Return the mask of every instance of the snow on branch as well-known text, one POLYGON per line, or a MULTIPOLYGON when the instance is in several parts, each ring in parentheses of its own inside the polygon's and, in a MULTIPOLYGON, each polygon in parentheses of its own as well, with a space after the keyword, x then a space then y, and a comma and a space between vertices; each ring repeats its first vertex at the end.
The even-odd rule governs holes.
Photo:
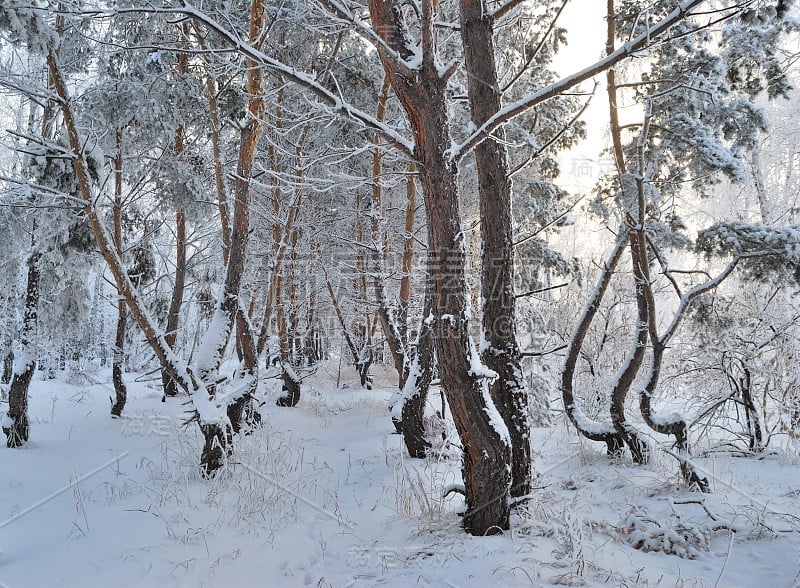
POLYGON ((800 283, 800 226, 794 225, 783 227, 776 227, 737 221, 717 223, 706 229, 699 232, 696 246, 698 250, 709 256, 713 255, 724 256, 732 255, 742 259, 747 275, 752 279, 764 280, 769 278, 784 279, 788 278, 800 283))
POLYGON ((181 8, 169 9, 141 8, 115 10, 116 13, 134 12, 139 13, 146 12, 184 15, 201 23, 216 33, 240 54, 273 73, 284 77, 314 94, 331 113, 354 122, 381 134, 384 138, 406 156, 413 157, 413 143, 389 126, 379 121, 374 117, 355 107, 323 86, 314 76, 294 68, 269 56, 242 39, 236 32, 229 29, 206 13, 185 1, 181 8))
POLYGON ((703 3, 703 0, 688 0, 678 5, 673 11, 662 20, 612 53, 590 66, 504 107, 473 132, 463 143, 452 148, 449 154, 451 161, 458 161, 493 133, 499 127, 534 107, 591 78, 638 52, 659 42, 659 37, 673 26, 686 18, 690 10, 703 3))

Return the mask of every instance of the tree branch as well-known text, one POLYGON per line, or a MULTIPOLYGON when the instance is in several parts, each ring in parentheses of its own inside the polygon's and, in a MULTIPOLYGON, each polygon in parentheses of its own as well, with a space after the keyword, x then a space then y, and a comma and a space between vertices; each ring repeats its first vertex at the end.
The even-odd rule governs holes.
POLYGON ((558 81, 505 107, 489 119, 461 144, 453 147, 448 154, 452 161, 457 162, 488 137, 499 127, 534 107, 556 96, 639 52, 659 42, 657 38, 676 24, 685 19, 691 9, 703 3, 704 0, 686 0, 661 21, 604 58, 584 69, 558 81))

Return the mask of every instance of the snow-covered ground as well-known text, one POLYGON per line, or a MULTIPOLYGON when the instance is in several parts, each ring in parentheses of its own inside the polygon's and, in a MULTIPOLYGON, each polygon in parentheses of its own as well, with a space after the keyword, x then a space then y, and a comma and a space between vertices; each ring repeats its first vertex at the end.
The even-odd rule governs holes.
POLYGON ((514 512, 512 530, 502 537, 472 538, 460 530, 458 511, 464 504, 459 494, 442 498, 442 489, 460 480, 457 450, 441 443, 441 453, 424 461, 408 459, 386 413, 386 401, 392 391, 389 372, 371 392, 359 388, 352 377, 347 388, 335 389, 336 374, 323 368, 305 386, 301 402, 294 410, 265 404, 264 427, 237 440, 236 452, 227 472, 213 481, 200 480, 197 470, 200 440, 196 425, 182 426, 184 407, 179 399, 162 404, 158 381, 138 381, 128 374, 130 400, 123 419, 109 418, 110 375, 92 374, 93 382, 34 381, 31 392, 32 441, 21 450, 0 449, 0 587, 181 586, 617 586, 800 586, 800 448, 789 445, 758 460, 723 456, 697 460, 712 478, 713 494, 703 495, 680 489, 675 461, 660 452, 648 467, 605 457, 602 445, 580 441, 564 423, 534 432, 536 496, 514 512))

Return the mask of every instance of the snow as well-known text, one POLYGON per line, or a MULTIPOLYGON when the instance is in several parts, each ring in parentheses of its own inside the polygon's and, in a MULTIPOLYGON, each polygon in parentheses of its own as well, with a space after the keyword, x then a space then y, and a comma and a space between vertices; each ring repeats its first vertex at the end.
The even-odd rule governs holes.
POLYGON ((591 419, 576 405, 572 405, 572 415, 579 428, 590 434, 602 435, 603 434, 614 433, 615 429, 613 423, 610 419, 603 421, 595 421, 591 419))
POLYGON ((758 460, 723 456, 694 460, 712 479, 712 495, 682 490, 673 458, 658 453, 647 467, 605 457, 603 445, 585 441, 564 424, 531 431, 537 477, 533 500, 513 511, 511 531, 501 536, 476 539, 459 529, 463 496, 443 492, 461 486, 460 455, 443 453, 421 460, 410 459, 385 410, 386 401, 397 385, 391 370, 378 367, 375 390, 360 389, 352 367, 342 375, 348 389, 335 389, 335 365, 331 363, 307 380, 309 391, 294 410, 273 406, 281 385, 276 379, 261 381, 267 392, 263 428, 235 440, 235 455, 227 473, 211 481, 201 480, 196 469, 202 438, 195 424, 185 428, 184 397, 162 404, 160 380, 127 373, 130 402, 121 420, 108 418, 109 372, 92 374, 99 385, 77 386, 56 380, 33 380, 31 394, 32 441, 20 450, 0 449, 3 474, 0 502, 0 585, 18 588, 45 586, 277 586, 592 586, 793 586, 798 582, 800 540, 798 510, 800 447, 788 444, 758 460))

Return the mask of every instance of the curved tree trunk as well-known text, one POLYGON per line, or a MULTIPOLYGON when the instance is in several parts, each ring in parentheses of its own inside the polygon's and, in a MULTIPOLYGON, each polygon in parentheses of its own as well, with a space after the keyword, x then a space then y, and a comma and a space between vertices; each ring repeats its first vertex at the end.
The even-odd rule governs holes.
POLYGON ((609 455, 615 455, 624 447, 624 441, 611 421, 599 422, 590 420, 579 407, 574 396, 573 385, 574 375, 584 340, 597 313, 615 270, 625 250, 627 231, 621 226, 614 248, 607 258, 593 294, 588 301, 581 316, 573 330, 573 333, 567 348, 567 354, 561 377, 561 392, 566 414, 581 435, 591 440, 605 442, 609 455))
MULTIPOLYGON (((626 398, 643 363, 648 341, 648 311, 643 295, 645 289, 649 287, 646 248, 644 233, 643 220, 635 226, 629 216, 629 233, 630 248, 637 303, 637 333, 624 368, 618 377, 612 392, 610 415, 615 429, 630 450, 635 463, 646 463, 649 459, 649 450, 646 443, 634 426, 627 421, 624 406, 626 398)), ((640 219, 645 215, 642 207, 640 219)))

